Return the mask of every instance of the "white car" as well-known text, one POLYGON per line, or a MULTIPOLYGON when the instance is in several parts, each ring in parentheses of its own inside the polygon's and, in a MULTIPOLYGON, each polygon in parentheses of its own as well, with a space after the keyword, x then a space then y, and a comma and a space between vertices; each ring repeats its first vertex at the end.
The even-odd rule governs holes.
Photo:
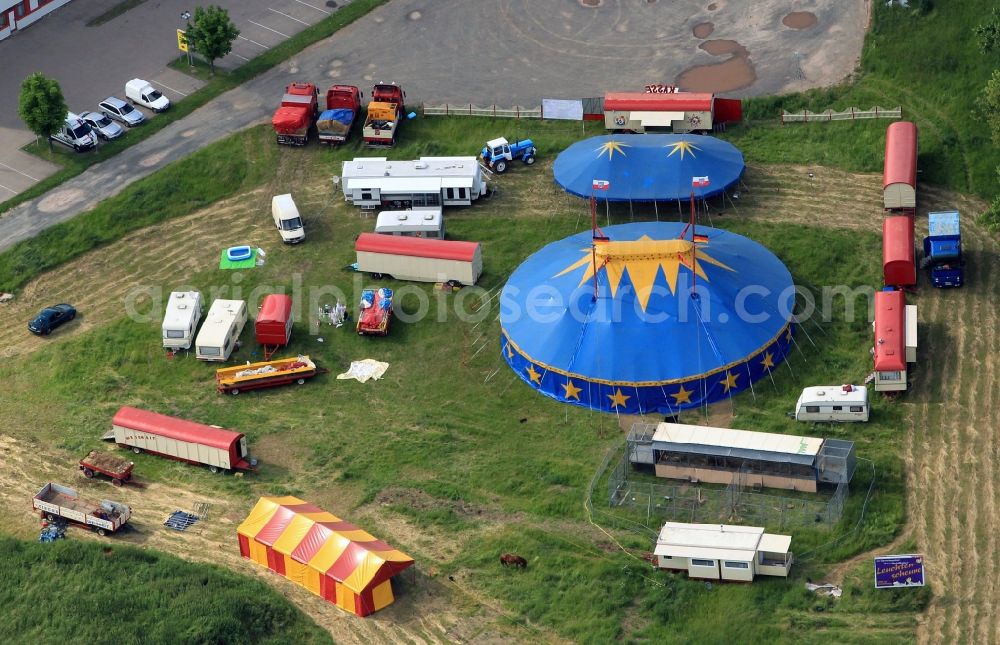
POLYGON ((125 92, 127 100, 133 104, 137 104, 152 110, 157 113, 162 112, 170 107, 170 101, 165 97, 148 82, 141 79, 133 79, 125 85, 125 92))
POLYGON ((88 111, 86 111, 80 114, 80 118, 91 127, 94 132, 102 139, 109 140, 117 138, 124 134, 124 129, 104 114, 88 111))

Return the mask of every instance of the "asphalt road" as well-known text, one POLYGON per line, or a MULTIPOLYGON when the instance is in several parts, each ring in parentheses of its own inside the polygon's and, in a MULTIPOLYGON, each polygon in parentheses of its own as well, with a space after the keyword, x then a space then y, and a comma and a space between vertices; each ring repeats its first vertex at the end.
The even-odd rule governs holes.
POLYGON ((610 0, 498 0, 489 4, 462 0, 394 0, 366 17, 239 88, 229 92, 139 144, 0 218, 0 250, 88 209, 159 168, 233 132, 267 120, 284 85, 293 80, 312 80, 322 85, 339 81, 365 86, 376 80, 401 82, 411 105, 422 101, 511 105, 537 105, 542 99, 599 96, 608 90, 640 90, 645 83, 673 81, 685 68, 716 61, 692 34, 693 25, 712 20, 715 28, 712 38, 733 38, 749 50, 758 81, 738 94, 769 94, 787 87, 834 82, 852 69, 863 38, 865 0, 816 0, 819 25, 806 31, 783 28, 781 3, 766 1, 752 11, 720 1, 713 3, 695 1, 623 3, 610 0), (845 53, 840 68, 831 68, 832 51, 841 48, 845 53), (846 34, 856 36, 856 50, 845 49, 846 34), (814 71, 826 68, 827 77, 814 71))

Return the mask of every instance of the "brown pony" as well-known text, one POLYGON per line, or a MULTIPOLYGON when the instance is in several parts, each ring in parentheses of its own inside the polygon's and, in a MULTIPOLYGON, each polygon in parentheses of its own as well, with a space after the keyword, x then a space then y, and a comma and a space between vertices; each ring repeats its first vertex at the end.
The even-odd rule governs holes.
POLYGON ((523 569, 527 567, 527 562, 525 558, 514 554, 506 553, 500 556, 500 564, 507 567, 513 566, 514 567, 523 569))

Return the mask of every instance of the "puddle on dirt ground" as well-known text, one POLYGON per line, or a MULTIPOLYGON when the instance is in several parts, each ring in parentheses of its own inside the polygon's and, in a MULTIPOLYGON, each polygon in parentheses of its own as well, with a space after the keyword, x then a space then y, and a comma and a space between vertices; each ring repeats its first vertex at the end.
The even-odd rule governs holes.
POLYGON ((714 24, 710 22, 703 22, 694 26, 693 31, 694 38, 702 39, 707 38, 714 30, 714 24))
POLYGON ((712 3, 707 6, 707 10, 710 11, 715 11, 718 7, 717 3, 712 3))
POLYGON ((586 8, 597 8, 603 5, 603 0, 578 0, 581 5, 586 8))
POLYGON ((699 92, 723 92, 739 90, 751 86, 757 79, 755 70, 749 59, 749 51, 735 40, 708 40, 700 44, 699 48, 714 56, 730 56, 725 62, 695 66, 683 71, 674 83, 684 91, 699 92))
POLYGON ((792 12, 784 16, 782 20, 782 24, 793 29, 808 29, 818 24, 818 18, 814 13, 805 11, 799 11, 797 12, 792 12))

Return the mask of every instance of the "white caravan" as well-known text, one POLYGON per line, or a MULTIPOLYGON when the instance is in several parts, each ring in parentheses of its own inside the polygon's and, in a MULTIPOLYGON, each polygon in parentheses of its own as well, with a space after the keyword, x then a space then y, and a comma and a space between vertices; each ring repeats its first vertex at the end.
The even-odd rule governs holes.
POLYGON ((217 299, 212 304, 196 340, 196 357, 201 360, 222 362, 228 360, 243 329, 247 320, 247 309, 245 301, 217 299))
POLYGON ((173 351, 190 349, 201 316, 202 301, 200 293, 196 291, 172 292, 169 297, 162 325, 162 339, 163 347, 173 351))
POLYGON ((867 387, 850 384, 837 386, 818 386, 806 387, 802 392, 796 404, 795 417, 796 421, 829 422, 868 422, 870 412, 867 387))

